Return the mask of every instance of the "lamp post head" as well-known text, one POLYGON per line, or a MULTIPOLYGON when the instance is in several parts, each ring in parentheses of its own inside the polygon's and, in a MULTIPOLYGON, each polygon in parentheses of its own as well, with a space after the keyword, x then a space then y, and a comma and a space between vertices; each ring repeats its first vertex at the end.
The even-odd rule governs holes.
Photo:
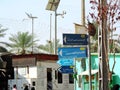
POLYGON ((47 6, 46 5, 46 10, 55 11, 57 10, 60 0, 49 0, 47 6))
POLYGON ((26 15, 30 18, 39 18, 31 15, 33 14, 29 14, 25 12, 26 15))

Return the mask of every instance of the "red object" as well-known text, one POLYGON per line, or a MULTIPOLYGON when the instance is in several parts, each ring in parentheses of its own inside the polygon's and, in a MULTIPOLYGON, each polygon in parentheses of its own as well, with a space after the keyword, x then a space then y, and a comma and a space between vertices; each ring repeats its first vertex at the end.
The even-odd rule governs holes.
POLYGON ((90 36, 94 36, 96 33, 96 29, 93 23, 88 22, 88 32, 90 36))

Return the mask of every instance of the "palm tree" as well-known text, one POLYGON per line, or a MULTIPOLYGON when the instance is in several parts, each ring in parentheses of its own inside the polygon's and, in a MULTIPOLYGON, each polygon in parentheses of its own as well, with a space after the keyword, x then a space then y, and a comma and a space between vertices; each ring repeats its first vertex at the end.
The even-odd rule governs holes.
POLYGON ((0 52, 7 52, 7 49, 1 46, 0 47, 0 52))
POLYGON ((37 44, 35 42, 39 40, 34 40, 33 42, 33 36, 27 32, 19 32, 15 35, 12 34, 10 38, 9 36, 9 39, 11 42, 10 46, 11 45, 10 47, 12 48, 11 51, 15 51, 15 53, 20 54, 24 54, 28 52, 29 54, 30 52, 30 50, 32 46, 33 44, 33 46, 37 44), (17 50, 17 51, 16 52, 16 50, 17 50))
POLYGON ((4 33, 7 29, 2 28, 2 25, 0 25, 0 37, 4 37, 5 33, 4 33))
MULTIPOLYGON (((9 45, 5 42, 0 42, 1 46, 0 44, 0 52, 7 52, 7 49, 3 46, 5 45, 9 45)), ((7 29, 8 28, 3 28, 2 24, 1 26, 0 24, 0 38, 4 37, 5 35, 5 33, 4 33, 7 29)))
MULTIPOLYGON (((45 51, 43 52, 47 52, 53 54, 54 52, 54 42, 48 41, 47 39, 47 44, 45 45, 41 45, 38 47, 39 49, 45 51)), ((57 41, 57 46, 59 47, 63 46, 58 42, 60 42, 59 38, 57 41)))

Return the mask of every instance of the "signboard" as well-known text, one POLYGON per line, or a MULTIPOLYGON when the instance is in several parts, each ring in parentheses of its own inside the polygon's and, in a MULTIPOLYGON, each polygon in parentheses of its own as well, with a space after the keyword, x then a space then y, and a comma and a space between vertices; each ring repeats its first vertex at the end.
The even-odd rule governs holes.
POLYGON ((59 70, 61 73, 74 73, 73 68, 73 66, 61 66, 59 70))
POLYGON ((58 48, 58 55, 59 59, 61 59, 64 58, 62 59, 67 58, 86 58, 88 56, 87 53, 87 47, 61 47, 63 48, 58 48))
POLYGON ((62 66, 73 66, 74 64, 74 59, 61 59, 56 62, 62 66))
POLYGON ((87 45, 88 43, 88 35, 84 34, 63 34, 63 45, 87 45))
POLYGON ((88 32, 88 30, 86 26, 84 25, 79 25, 81 24, 74 23, 75 27, 75 33, 80 34, 87 34, 88 32))

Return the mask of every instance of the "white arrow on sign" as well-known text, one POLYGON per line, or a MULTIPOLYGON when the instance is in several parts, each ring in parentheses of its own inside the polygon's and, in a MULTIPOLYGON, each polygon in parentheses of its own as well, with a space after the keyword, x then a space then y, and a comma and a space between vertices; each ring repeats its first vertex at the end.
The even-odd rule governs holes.
POLYGON ((65 44, 67 41, 66 42, 67 37, 65 36, 63 40, 64 40, 65 44))
POLYGON ((60 56, 62 56, 62 50, 60 50, 59 53, 60 56))
POLYGON ((87 57, 87 47, 60 47, 62 48, 58 48, 58 55, 59 59, 66 58, 80 58, 87 57))
POLYGON ((60 59, 56 62, 62 66, 73 66, 74 62, 74 59, 60 59))

